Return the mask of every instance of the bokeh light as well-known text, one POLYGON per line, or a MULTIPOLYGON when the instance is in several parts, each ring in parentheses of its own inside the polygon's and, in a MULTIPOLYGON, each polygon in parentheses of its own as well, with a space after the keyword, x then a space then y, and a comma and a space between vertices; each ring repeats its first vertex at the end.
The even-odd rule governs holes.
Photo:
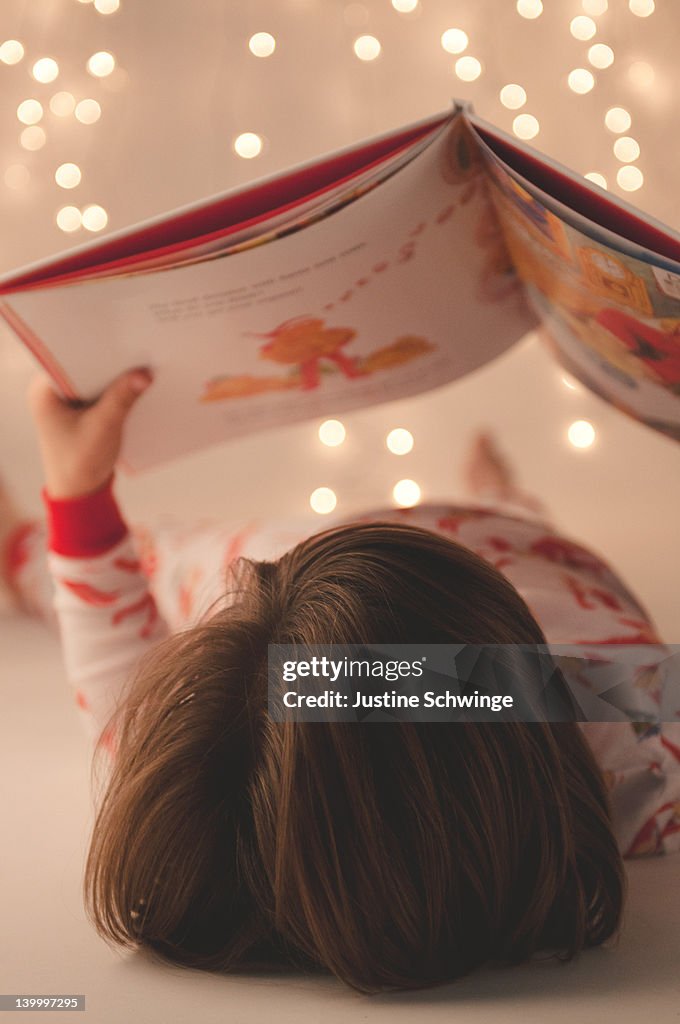
POLYGON ((540 127, 537 118, 529 114, 521 114, 514 118, 512 128, 514 134, 519 138, 527 140, 533 138, 539 133, 540 127))
POLYGON ((92 124, 99 120, 101 113, 101 106, 96 100, 89 98, 79 101, 75 108, 75 116, 78 121, 87 125, 92 124))
POLYGON ((104 229, 108 222, 108 215, 105 209, 99 205, 95 204, 91 204, 82 210, 82 224, 88 231, 97 232, 104 229))
POLYGON ((55 173, 55 181, 61 187, 67 189, 73 188, 79 185, 82 178, 82 174, 80 169, 75 163, 63 163, 57 169, 55 173))
POLYGON ((377 38, 371 35, 362 35, 355 40, 354 45, 354 51, 357 57, 364 61, 371 61, 377 58, 381 51, 381 45, 377 38))
POLYGON ((570 424, 567 433, 568 439, 572 446, 576 448, 583 449, 591 447, 595 441, 596 433, 594 427, 589 421, 583 420, 577 420, 570 424))
POLYGON ((257 32, 250 37, 248 44, 249 49, 253 55, 262 58, 270 56, 275 51, 276 43, 274 36, 267 32, 257 32))
POLYGON ((625 133, 631 126, 632 120, 628 111, 621 107, 612 107, 605 113, 605 124, 608 129, 615 133, 625 133))
POLYGON ((441 35, 441 45, 446 51, 452 54, 457 54, 461 53, 467 48, 469 41, 467 34, 463 30, 456 28, 449 28, 441 35))
POLYGON ((585 174, 584 177, 595 184, 602 188, 607 189, 607 180, 604 175, 598 172, 590 171, 585 174))
POLYGON ((655 78, 655 73, 653 68, 648 62, 642 61, 635 61, 630 66, 628 70, 628 77, 630 81, 636 88, 645 89, 653 85, 655 78))
POLYGON ((17 40, 11 39, 3 42, 0 46, 0 61, 8 65, 13 65, 21 61, 24 55, 24 46, 17 40))
POLYGON ((233 148, 238 155, 245 159, 251 159, 259 155, 263 147, 263 140, 258 134, 250 132, 245 132, 236 137, 233 144, 233 148))
POLYGON ((20 122, 27 125, 33 125, 39 122, 43 116, 43 108, 39 101, 32 99, 28 99, 21 102, 17 108, 17 117, 20 122))
POLYGON ((329 447, 336 447, 343 443, 346 437, 346 430, 342 422, 334 419, 323 421, 318 430, 318 436, 320 441, 325 445, 329 447))
POLYGON ((41 83, 48 83, 53 81, 59 76, 59 67, 56 61, 52 58, 48 57, 44 57, 36 61, 32 66, 31 73, 35 80, 41 83))
POLYGON ((393 497, 395 502, 402 507, 411 507, 417 504, 421 496, 421 490, 418 484, 414 481, 410 479, 402 479, 393 487, 393 497))
POLYGON ((631 13, 639 17, 648 17, 655 11, 655 4, 654 0, 630 0, 628 5, 631 13))
POLYGON ((322 515, 331 513, 335 508, 337 504, 337 497, 335 493, 331 488, 325 487, 319 487, 314 490, 310 496, 309 503, 312 509, 317 513, 322 515))
POLYGON ((480 76, 482 70, 482 66, 479 60, 471 56, 464 56, 457 60, 455 66, 455 73, 462 81, 472 81, 476 79, 480 76))
POLYGON ((87 63, 87 69, 89 73, 95 77, 103 78, 111 74, 116 66, 115 58, 109 51, 98 51, 90 57, 87 63))
POLYGON ((79 229, 82 221, 80 210, 74 206, 65 206, 58 211, 56 217, 56 222, 59 228, 65 232, 70 233, 79 229))
POLYGON ((49 101, 49 106, 52 113, 60 117, 66 117, 73 113, 76 105, 74 96, 69 91, 61 91, 54 94, 49 101))
POLYGON ((537 18, 542 14, 543 6, 541 0, 517 0, 516 7, 518 14, 527 19, 533 19, 537 18))
POLYGON ((638 167, 631 164, 627 164, 619 169, 616 176, 618 185, 625 191, 636 191, 644 184, 644 177, 642 172, 638 167))
POLYGON ((568 84, 570 89, 577 94, 584 94, 592 90, 595 84, 595 78, 589 70, 582 68, 576 68, 571 71, 568 76, 568 84))
POLYGON ((590 47, 588 51, 588 59, 592 66, 599 69, 605 69, 611 66, 614 62, 615 57, 614 52, 610 46, 601 43, 597 43, 590 47))
POLYGON ((570 31, 573 37, 582 41, 586 41, 592 38, 596 33, 597 27, 594 21, 589 17, 581 15, 572 19, 570 26, 570 31))
POLYGON ((45 131, 38 125, 33 125, 25 128, 21 133, 20 138, 20 143, 23 148, 30 151, 36 151, 40 149, 45 145, 47 138, 45 131))
POLYGON ((526 103, 527 97, 526 91, 520 85, 514 84, 509 84, 500 89, 500 99, 502 104, 509 109, 519 109, 526 103))
POLYGON ((635 161, 640 156, 640 147, 638 143, 634 138, 627 136, 620 136, 614 143, 613 149, 616 157, 621 161, 626 163, 635 161))
POLYGON ((413 435, 406 428, 394 428, 388 434, 386 438, 386 445, 390 452, 396 455, 403 455, 407 454, 413 449, 414 443, 413 435))

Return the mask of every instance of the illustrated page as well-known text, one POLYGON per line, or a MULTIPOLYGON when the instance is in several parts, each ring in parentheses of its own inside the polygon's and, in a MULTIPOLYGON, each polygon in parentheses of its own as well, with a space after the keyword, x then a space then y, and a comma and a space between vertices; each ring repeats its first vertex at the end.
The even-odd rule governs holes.
POLYGON ((631 243, 616 244, 616 235, 579 217, 577 228, 575 214, 557 213, 558 205, 516 172, 511 170, 481 142, 487 164, 493 201, 516 269, 526 287, 529 300, 546 330, 543 336, 563 366, 585 385, 619 409, 676 440, 680 440, 680 266, 647 250, 634 256, 639 247, 631 243))
POLYGON ((149 365, 155 373, 155 386, 132 413, 123 456, 127 465, 139 469, 220 440, 271 427, 416 394, 458 378, 496 357, 536 324, 510 262, 488 193, 482 162, 462 119, 458 116, 441 129, 426 149, 383 184, 302 230, 224 258, 174 269, 11 295, 0 310, 66 392, 92 398, 119 372, 135 365, 149 365))

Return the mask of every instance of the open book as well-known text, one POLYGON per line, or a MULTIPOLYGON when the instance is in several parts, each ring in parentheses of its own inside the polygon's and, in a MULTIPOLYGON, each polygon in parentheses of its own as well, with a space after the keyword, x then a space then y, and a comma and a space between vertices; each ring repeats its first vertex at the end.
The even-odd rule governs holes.
POLYGON ((570 373, 622 411, 680 441, 680 236, 477 118, 467 106, 455 103, 453 110, 163 216, 0 278, 0 314, 39 360, 64 395, 89 401, 121 371, 143 364, 153 368, 156 384, 132 413, 122 458, 129 468, 142 469, 206 445, 257 430, 412 395, 447 383, 490 361, 535 327, 570 373))

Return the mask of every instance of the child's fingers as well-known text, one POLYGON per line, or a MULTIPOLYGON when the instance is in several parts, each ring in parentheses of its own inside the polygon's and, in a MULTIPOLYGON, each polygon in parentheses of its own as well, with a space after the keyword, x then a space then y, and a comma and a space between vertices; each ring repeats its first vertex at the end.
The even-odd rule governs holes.
POLYGON ((55 390, 49 377, 45 374, 36 374, 29 383, 28 392, 28 403, 32 416, 38 425, 45 425, 68 418, 71 411, 66 402, 55 390))
POLYGON ((27 394, 29 407, 34 418, 39 425, 69 420, 76 414, 90 409, 96 412, 97 417, 112 423, 121 422, 140 394, 148 387, 152 380, 150 372, 144 368, 122 374, 105 390, 98 400, 89 402, 67 399, 63 397, 56 391, 50 378, 44 373, 36 374, 30 381, 27 394))
POLYGON ((42 373, 37 373, 30 380, 27 390, 27 396, 30 408, 32 412, 37 409, 42 408, 43 404, 48 401, 47 392, 53 390, 48 377, 42 373))
POLYGON ((145 369, 137 369, 123 374, 110 384, 96 403, 88 412, 89 419, 96 419, 110 429, 117 426, 122 426, 126 416, 140 395, 148 388, 152 381, 151 373, 145 369))

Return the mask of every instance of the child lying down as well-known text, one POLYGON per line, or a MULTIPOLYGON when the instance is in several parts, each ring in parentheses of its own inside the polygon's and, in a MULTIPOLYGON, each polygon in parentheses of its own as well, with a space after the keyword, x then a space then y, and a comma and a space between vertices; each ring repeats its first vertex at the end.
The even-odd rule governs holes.
POLYGON ((6 579, 20 607, 58 625, 77 706, 109 767, 90 846, 84 881, 88 911, 101 936, 122 946, 145 948, 174 963, 210 970, 294 967, 329 971, 361 992, 421 987, 451 980, 486 962, 522 962, 541 949, 571 956, 616 934, 624 893, 622 857, 676 851, 680 848, 680 724, 643 729, 627 723, 273 722, 267 711, 267 644, 476 643, 485 644, 636 643, 662 646, 654 626, 634 595, 598 556, 556 533, 539 504, 516 489, 513 476, 489 439, 480 436, 467 468, 473 503, 380 510, 310 537, 294 537, 275 525, 248 525, 238 532, 217 526, 129 528, 111 489, 126 415, 152 380, 143 370, 119 377, 88 409, 73 409, 40 377, 29 395, 44 462, 46 522, 24 521, 5 493, 0 504, 0 538, 6 550, 6 579))

